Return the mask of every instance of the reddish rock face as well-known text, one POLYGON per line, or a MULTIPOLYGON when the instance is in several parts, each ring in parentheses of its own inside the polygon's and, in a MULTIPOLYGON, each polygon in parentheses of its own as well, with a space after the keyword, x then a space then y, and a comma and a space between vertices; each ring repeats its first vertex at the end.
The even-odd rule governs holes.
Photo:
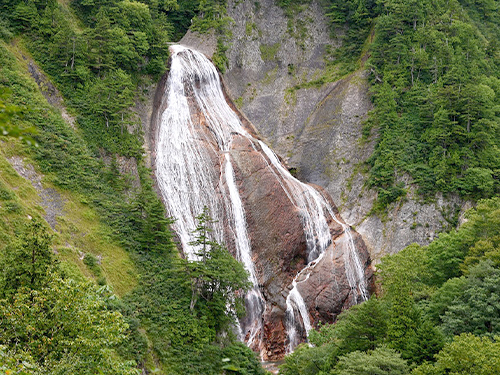
MULTIPOLYGON (((275 360, 283 358, 287 343, 287 336, 285 326, 286 296, 291 288, 291 284, 297 273, 307 265, 307 249, 302 222, 296 207, 292 204, 276 176, 261 153, 245 137, 239 137, 233 143, 232 157, 235 162, 234 166, 239 189, 245 207, 255 266, 263 295, 267 303, 264 319, 264 337, 261 349, 265 360, 275 360)), ((340 224, 330 219, 329 224, 333 242, 327 249, 322 259, 316 264, 307 280, 299 283, 298 288, 307 306, 311 320, 316 327, 320 323, 333 323, 340 312, 361 301, 359 290, 352 290, 346 277, 345 258, 349 239, 340 224)), ((351 232, 359 256, 362 261, 366 279, 371 286, 372 274, 368 252, 359 234, 351 232)), ((302 331, 302 340, 306 340, 306 332, 302 331)), ((336 207, 332 204, 335 214, 339 217, 336 207)))
MULTIPOLYGON (((296 207, 292 204, 268 162, 254 145, 246 137, 236 137, 230 152, 234 165, 237 184, 245 209, 249 235, 252 247, 253 257, 261 291, 266 301, 266 307, 263 319, 263 339, 259 346, 254 349, 262 353, 264 360, 276 360, 284 357, 288 340, 285 325, 286 298, 294 278, 307 264, 307 249, 302 222, 296 207)), ((330 219, 329 226, 333 242, 327 249, 323 258, 315 265, 311 274, 306 281, 300 282, 298 288, 307 306, 311 321, 316 326, 320 323, 332 323, 342 311, 361 301, 359 291, 351 289, 346 276, 345 265, 345 254, 348 238, 341 225, 330 219)), ((360 236, 356 232, 351 232, 365 272, 365 277, 371 285, 372 274, 368 252, 360 236)), ((305 330, 300 333, 304 342, 306 338, 305 330)))
MULTIPOLYGON (((362 301, 358 290, 352 290, 348 282, 346 275, 344 258, 346 249, 345 247, 348 240, 345 233, 341 233, 335 240, 333 245, 326 250, 325 255, 318 263, 313 272, 306 282, 299 284, 299 290, 303 296, 310 313, 315 324, 328 322, 329 323, 333 322, 340 313, 351 306, 362 301)), ((365 279, 371 280, 373 275, 371 268, 369 266, 369 260, 366 248, 360 236, 356 232, 354 240, 360 258, 364 260, 365 279)))
MULTIPOLYGON (((231 108, 238 114, 244 127, 252 137, 237 134, 233 137, 229 151, 220 152, 209 125, 202 112, 196 105, 194 99, 190 98, 191 121, 198 126, 193 139, 203 147, 210 156, 211 164, 216 176, 220 177, 225 153, 229 153, 234 171, 236 183, 245 212, 248 234, 251 245, 252 256, 260 291, 266 302, 260 339, 252 348, 260 352, 264 360, 278 360, 285 356, 288 344, 286 325, 287 296, 292 288, 292 284, 298 273, 308 264, 308 251, 303 219, 296 204, 292 202, 276 169, 270 165, 270 161, 256 140, 257 136, 252 126, 238 111, 226 94, 226 99, 231 108)), ((309 266, 309 272, 302 274, 297 279, 297 288, 304 301, 312 325, 316 326, 320 323, 332 323, 340 312, 361 301, 361 291, 350 285, 346 271, 346 262, 351 262, 349 255, 350 234, 345 231, 337 210, 327 195, 321 188, 317 187, 323 197, 330 201, 334 213, 338 221, 330 217, 327 222, 332 240, 322 257, 309 266)), ((367 284, 370 290, 372 276, 369 255, 361 238, 356 232, 351 233, 367 284)), ((235 254, 234 236, 227 225, 226 244, 230 251, 235 254)), ((214 194, 222 194, 227 188, 222 178, 220 182, 214 181, 217 186, 214 194)), ((302 342, 306 340, 306 332, 303 328, 299 333, 302 342)), ((160 104, 156 110, 160 111, 165 107, 160 104)), ((159 119, 159 114, 155 113, 152 119, 159 119)), ((224 220, 228 220, 226 214, 224 220)))

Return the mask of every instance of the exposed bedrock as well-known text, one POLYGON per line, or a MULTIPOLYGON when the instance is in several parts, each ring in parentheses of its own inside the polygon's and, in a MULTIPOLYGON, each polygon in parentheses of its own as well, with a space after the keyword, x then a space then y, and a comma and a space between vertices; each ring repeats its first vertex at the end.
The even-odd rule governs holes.
MULTIPOLYGON (((159 187, 172 186, 189 177, 179 175, 167 183, 159 181, 163 178, 172 178, 172 173, 163 173, 170 163, 180 162, 179 170, 190 161, 188 156, 178 157, 185 150, 193 153, 203 165, 193 166, 209 176, 204 187, 194 189, 215 202, 213 207, 219 207, 222 212, 211 213, 223 227, 223 239, 229 249, 236 257, 239 253, 238 232, 234 226, 235 204, 233 196, 226 193, 235 185, 243 207, 257 289, 266 302, 258 332, 247 330, 251 322, 242 320, 243 337, 247 339, 256 333, 258 340, 250 346, 262 354, 263 359, 280 359, 290 348, 292 339, 297 343, 305 340, 308 324, 314 326, 321 322, 332 322, 342 310, 366 298, 372 285, 370 258, 361 237, 345 225, 325 190, 306 185, 293 178, 272 152, 260 139, 251 125, 224 93, 218 93, 219 78, 199 54, 178 48, 177 57, 186 67, 186 72, 173 70, 177 76, 162 79, 161 92, 157 92, 152 127, 156 153, 153 159, 159 187), (288 298, 295 284, 305 307, 305 315, 299 313, 300 301, 288 298), (168 95, 176 95, 172 103, 182 103, 186 115, 180 115, 168 99, 168 95), (294 334, 291 333, 289 311, 292 305, 295 317, 294 334), (161 135, 162 131, 170 137, 176 134, 181 137, 177 143, 161 135), (199 70, 194 74, 189 71, 191 62, 199 70), (234 179, 228 176, 228 162, 234 173, 234 179), (174 130, 173 126, 181 126, 180 131, 174 130), (183 84, 172 82, 174 78, 183 84)), ((169 195, 176 192, 161 191, 170 214, 169 195)))
MULTIPOLYGON (((272 0, 261 0, 257 2, 228 0, 228 15, 235 21, 229 26, 232 34, 227 53, 229 63, 224 79, 230 95, 268 143, 290 168, 294 168, 299 179, 322 186, 333 198, 343 218, 361 234, 375 263, 384 255, 397 252, 413 242, 427 244, 442 230, 447 228, 449 219, 469 206, 456 197, 443 197, 438 195, 433 203, 422 203, 408 177, 403 176, 409 190, 408 199, 390 208, 384 221, 370 213, 376 194, 365 187, 367 176, 365 161, 371 156, 376 139, 375 133, 369 141, 362 139, 362 126, 372 108, 367 78, 368 74, 363 68, 336 82, 298 88, 304 84, 315 81, 324 74, 326 50, 339 47, 344 29, 339 28, 331 32, 324 8, 314 0, 291 18, 272 0)), ((214 42, 203 36, 204 46, 215 46, 214 42)), ((191 33, 186 43, 197 39, 191 33)), ((210 55, 211 48, 205 50, 210 55)))
MULTIPOLYGON (((285 325, 286 298, 290 290, 293 279, 307 264, 307 245, 299 212, 286 194, 279 180, 261 153, 244 137, 238 137, 233 142, 232 156, 239 190, 245 207, 249 236, 252 244, 253 258, 258 276, 260 286, 267 303, 264 319, 264 356, 270 359, 281 358, 285 353, 284 345, 287 341, 285 325)), ((351 288, 347 279, 345 259, 348 239, 343 227, 330 218, 328 225, 333 242, 327 248, 323 257, 319 260, 305 281, 305 276, 298 278, 298 288, 305 301, 311 321, 315 326, 319 323, 332 322, 341 311, 361 301, 358 291, 351 288)), ((371 288, 372 282, 372 273, 369 256, 361 236, 354 232, 353 236, 356 249, 362 261, 366 279, 371 288)), ((301 335, 304 341, 306 332, 302 330, 301 335)), ((332 205, 334 212, 337 213, 336 207, 332 205)))

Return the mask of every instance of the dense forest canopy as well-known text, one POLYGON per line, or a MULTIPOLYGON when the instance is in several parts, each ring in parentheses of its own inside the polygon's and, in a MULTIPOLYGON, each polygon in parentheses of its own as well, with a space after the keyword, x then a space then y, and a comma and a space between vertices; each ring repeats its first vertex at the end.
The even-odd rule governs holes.
POLYGON ((366 136, 377 133, 377 147, 370 161, 370 186, 378 190, 378 204, 375 209, 383 209, 388 204, 406 195, 405 176, 411 176, 411 183, 415 183, 424 197, 432 197, 436 192, 457 193, 464 197, 476 199, 490 197, 498 193, 499 149, 499 56, 498 44, 499 30, 498 1, 361 1, 340 4, 336 2, 330 5, 332 22, 353 22, 357 25, 346 33, 346 45, 336 52, 338 60, 354 62, 367 38, 372 40, 367 52, 370 56, 365 66, 370 73, 375 108, 365 127, 366 136))
MULTIPOLYGON (((263 373, 256 356, 234 338, 230 328, 241 309, 234 291, 248 288, 243 270, 218 243, 206 242, 208 214, 201 216, 192 241, 204 241, 214 253, 201 264, 180 259, 168 227, 169 222, 152 186, 151 173, 145 166, 142 133, 131 107, 142 96, 144 88, 157 81, 166 69, 169 43, 179 40, 189 27, 202 33, 215 28, 219 38, 215 62, 223 70, 228 40, 225 0, 72 0, 0 0, 0 127, 2 144, 0 186, 0 372, 26 374, 135 374, 139 368, 175 374, 263 373), (133 276, 141 280, 118 298, 102 265, 84 248, 87 277, 65 260, 58 262, 53 250, 70 252, 61 233, 52 233, 30 202, 6 160, 17 153, 37 164, 53 186, 103 222, 97 234, 125 250, 133 263, 133 276), (70 112, 77 118, 77 132, 46 101, 27 73, 26 61, 30 54, 57 85, 70 112), (118 171, 118 157, 134 158, 138 164, 138 187, 118 171), (234 303, 234 315, 225 314, 228 302, 234 303), (219 291, 214 285, 227 285, 219 291)), ((500 240, 500 183, 500 45, 500 2, 493 0, 426 0, 322 0, 334 33, 339 27, 346 30, 341 47, 328 55, 328 64, 343 75, 360 68, 369 70, 374 107, 363 130, 366 138, 376 138, 376 148, 369 162, 369 186, 379 193, 373 212, 383 216, 387 206, 404 198, 410 183, 416 186, 424 199, 432 199, 436 193, 455 194, 478 202, 461 228, 443 235, 426 247, 412 245, 394 256, 385 258, 379 268, 380 294, 343 314, 336 325, 326 325, 309 336, 315 347, 301 346, 285 360, 283 374, 491 374, 500 372, 499 322, 500 240)), ((299 10, 308 0, 278 0, 288 15, 299 10)))

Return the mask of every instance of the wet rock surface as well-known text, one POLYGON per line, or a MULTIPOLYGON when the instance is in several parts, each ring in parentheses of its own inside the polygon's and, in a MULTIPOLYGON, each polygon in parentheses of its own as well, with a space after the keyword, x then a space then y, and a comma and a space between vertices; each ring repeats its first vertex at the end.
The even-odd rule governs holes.
MULTIPOLYGON (((236 108, 226 95, 229 106, 235 110, 244 128, 252 137, 236 132, 232 133, 229 150, 215 152, 219 147, 214 137, 216 133, 188 87, 185 91, 189 105, 190 123, 195 125, 190 138, 196 145, 190 146, 209 156, 204 167, 212 169, 214 194, 223 196, 227 188, 223 170, 224 162, 230 158, 234 172, 234 181, 243 205, 246 219, 246 228, 251 246, 251 255, 260 291, 265 300, 259 344, 252 347, 261 353, 263 360, 274 360, 283 358, 287 350, 289 337, 287 330, 287 300, 295 279, 304 300, 309 320, 315 325, 333 321, 341 311, 360 301, 363 297, 357 288, 353 287, 346 274, 350 257, 348 244, 351 243, 336 207, 332 204, 331 211, 335 219, 326 212, 322 214, 329 218, 325 224, 330 243, 323 257, 312 266, 307 267, 310 248, 305 232, 304 216, 297 199, 293 199, 289 194, 308 195, 307 188, 297 181, 293 193, 286 179, 264 150, 252 125, 236 108), (308 272, 296 278, 303 268, 308 272)), ((360 236, 353 232, 354 238, 364 278, 371 284, 370 258, 360 236)), ((226 213, 224 223, 226 244, 231 252, 236 255, 235 237, 230 225, 225 222, 231 216, 226 213)), ((159 119, 167 106, 164 100, 158 100, 153 118, 159 119)), ((299 342, 306 340, 306 331, 303 324, 298 333, 299 342)), ((318 187, 320 196, 326 196, 328 192, 318 187)), ((156 122, 153 134, 159 136, 157 132, 160 125, 156 122)), ((153 139, 151 145, 158 141, 153 139)))

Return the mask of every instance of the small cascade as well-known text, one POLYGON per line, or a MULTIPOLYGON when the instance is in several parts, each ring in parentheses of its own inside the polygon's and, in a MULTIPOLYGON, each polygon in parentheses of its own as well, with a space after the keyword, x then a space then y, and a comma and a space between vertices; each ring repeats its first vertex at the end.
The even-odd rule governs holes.
POLYGON ((245 297, 245 302, 247 315, 244 320, 247 334, 242 334, 241 340, 246 341, 248 346, 252 348, 259 349, 260 339, 263 324, 262 319, 265 307, 265 301, 258 287, 258 281, 255 273, 254 264, 251 258, 251 247, 248 237, 244 209, 235 181, 234 173, 229 154, 225 153, 225 157, 226 161, 225 176, 230 196, 230 202, 227 202, 227 210, 233 213, 229 216, 234 219, 232 227, 235 231, 234 235, 237 246, 237 259, 242 262, 250 277, 253 287, 251 291, 249 291, 245 297))
POLYGON ((226 101, 218 73, 212 63, 202 54, 181 46, 173 46, 171 65, 162 105, 164 109, 159 122, 156 147, 156 173, 157 181, 169 214, 176 219, 173 227, 181 243, 184 252, 189 259, 196 259, 196 249, 190 244, 192 231, 196 226, 196 218, 206 205, 214 221, 213 228, 215 240, 234 248, 237 257, 248 271, 253 287, 245 297, 247 316, 240 322, 241 338, 253 349, 263 352, 264 320, 266 302, 259 286, 259 281, 252 256, 252 249, 244 206, 235 174, 233 146, 236 139, 245 141, 258 154, 281 187, 300 218, 307 246, 307 265, 295 277, 286 299, 286 327, 288 339, 287 351, 292 351, 312 327, 308 309, 299 290, 300 284, 308 280, 316 266, 333 242, 330 225, 333 221, 342 226, 346 240, 336 240, 335 245, 343 249, 346 276, 350 287, 354 304, 368 298, 363 266, 358 256, 349 227, 337 218, 331 205, 318 190, 295 179, 281 163, 273 151, 262 142, 251 136, 226 101))
POLYGON ((292 283, 292 288, 289 293, 286 300, 287 310, 286 309, 288 342, 287 353, 291 353, 300 342, 300 336, 297 328, 301 322, 297 320, 299 315, 302 320, 302 325, 307 336, 312 327, 306 305, 300 293, 297 288, 298 283, 306 281, 310 275, 310 271, 317 263, 324 254, 323 252, 315 262, 310 263, 296 275, 292 283), (305 278, 300 281, 300 277, 304 274, 306 274, 305 278))
POLYGON ((312 327, 304 301, 297 288, 298 284, 307 280, 311 271, 321 258, 332 240, 327 221, 328 216, 341 226, 348 240, 346 245, 339 242, 335 245, 342 245, 343 249, 346 274, 355 304, 366 300, 368 296, 363 269, 353 241, 349 226, 341 222, 336 216, 327 200, 314 188, 295 179, 282 165, 272 150, 259 140, 261 147, 270 162, 269 167, 273 166, 284 181, 281 185, 292 202, 300 211, 306 235, 308 251, 308 265, 296 275, 293 281, 291 290, 286 300, 287 310, 288 352, 292 351, 299 342, 297 326, 300 326, 300 317, 306 336, 312 327), (361 300, 355 297, 359 294, 361 300))
POLYGON ((336 246, 343 246, 344 261, 346 274, 350 288, 353 292, 352 295, 353 299, 352 303, 355 304, 365 301, 369 298, 363 267, 354 243, 350 226, 340 222, 334 213, 330 205, 328 205, 327 208, 330 215, 337 223, 341 225, 347 238, 347 244, 343 243, 337 243, 336 246), (357 296, 359 296, 359 301, 357 296))

